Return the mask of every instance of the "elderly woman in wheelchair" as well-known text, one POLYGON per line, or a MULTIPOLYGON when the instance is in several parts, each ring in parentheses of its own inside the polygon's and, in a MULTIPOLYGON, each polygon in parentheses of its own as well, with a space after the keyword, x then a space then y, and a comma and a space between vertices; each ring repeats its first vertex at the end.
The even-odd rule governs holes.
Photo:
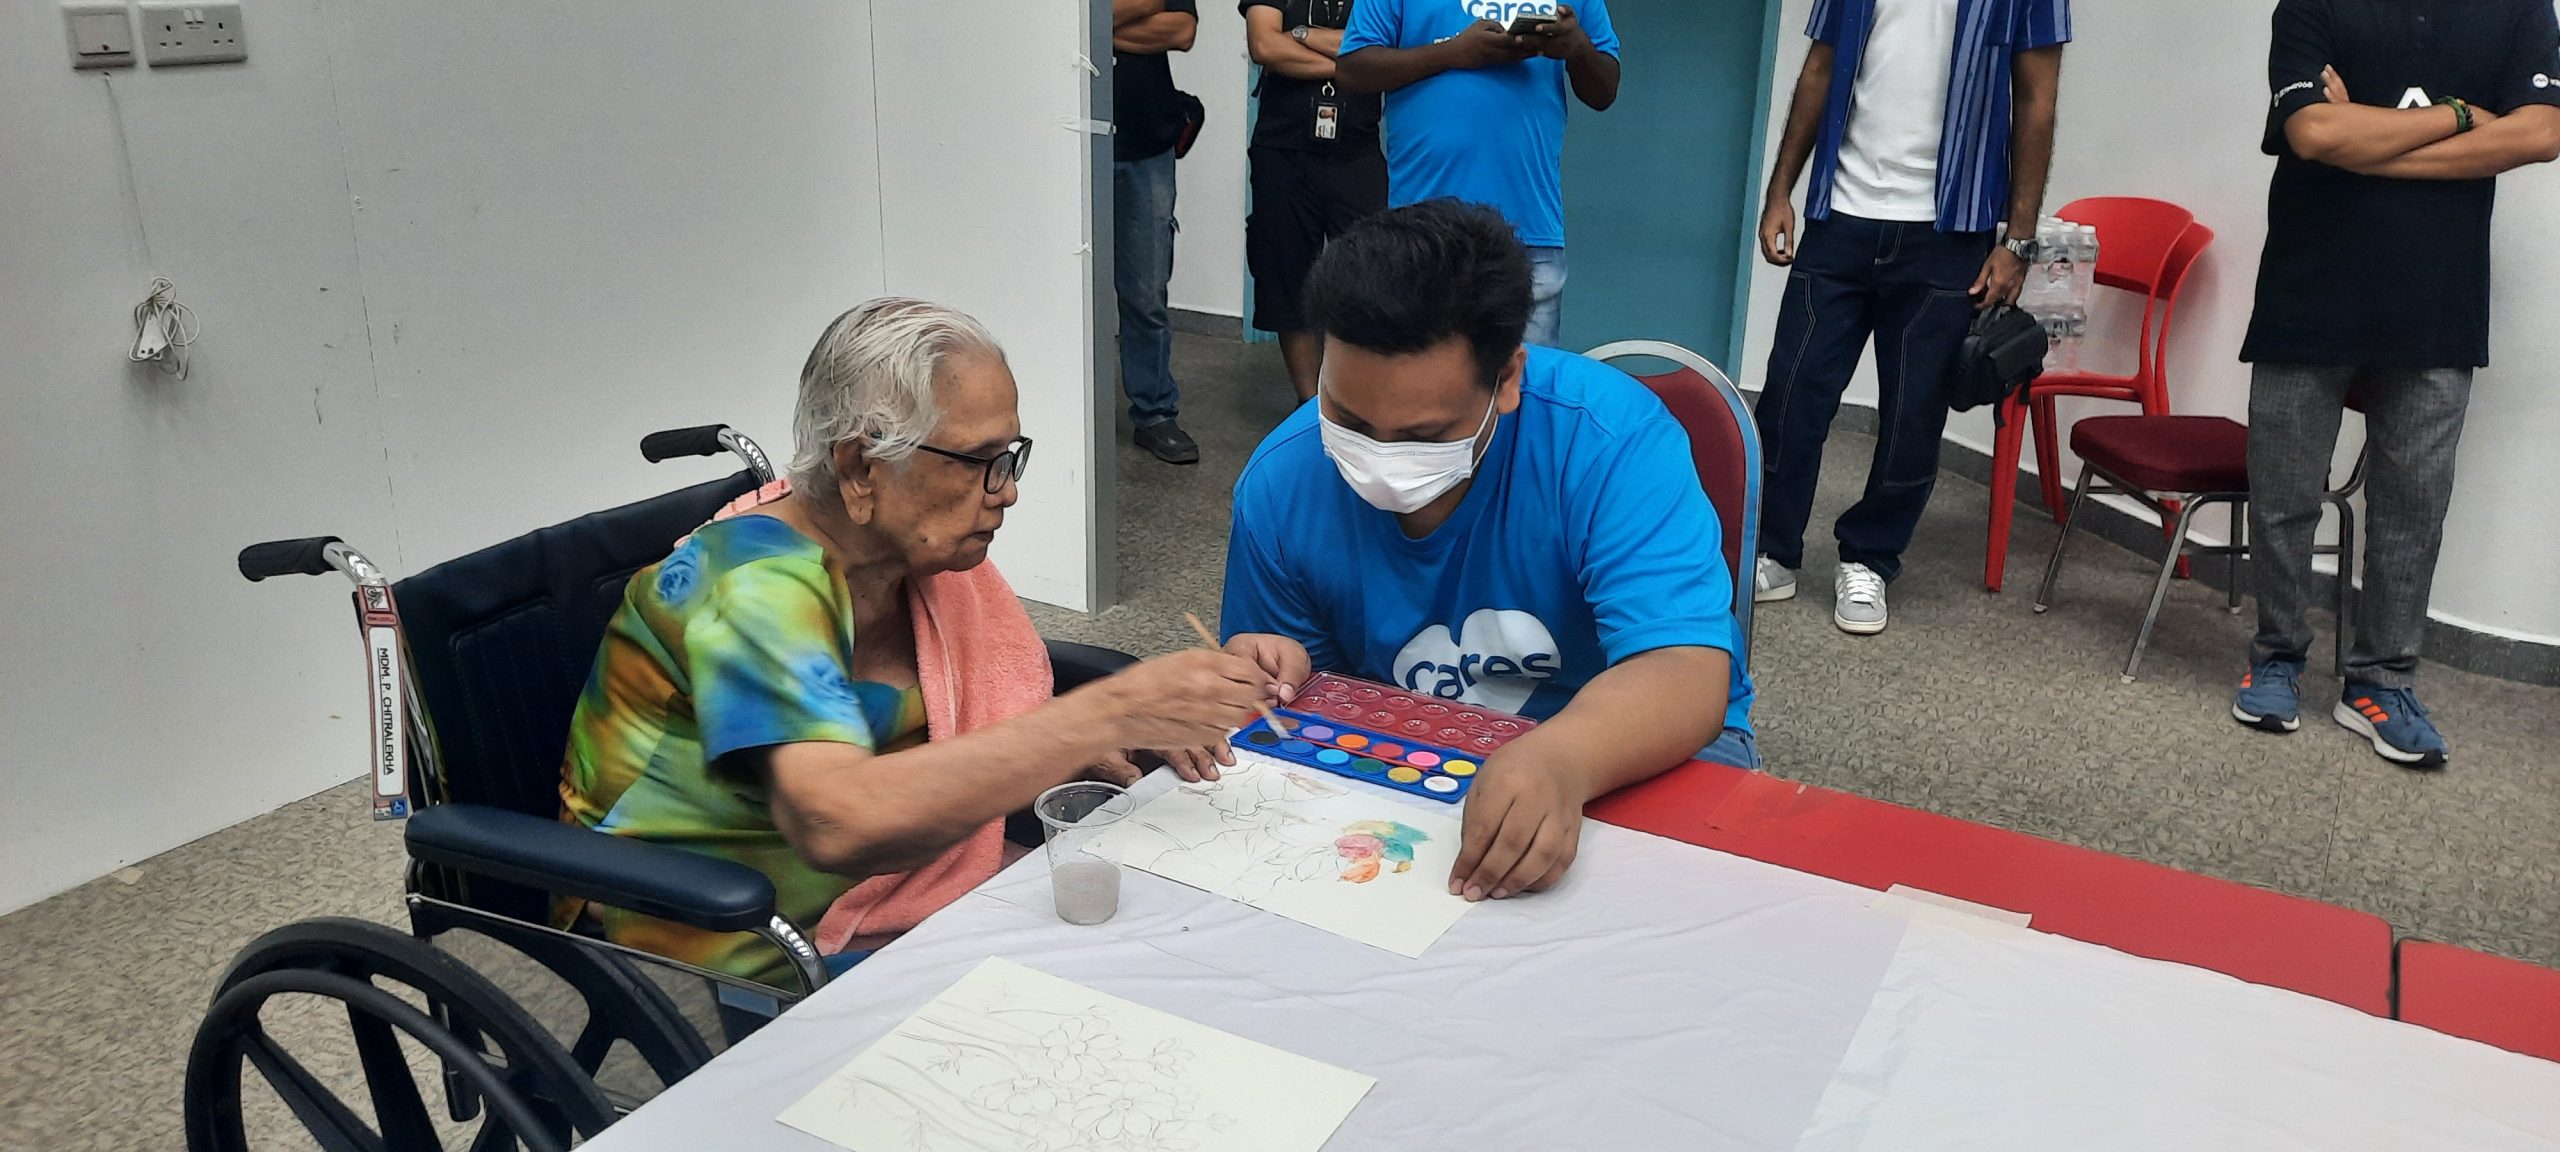
MULTIPOLYGON (((966 315, 914 300, 881 299, 848 311, 828 327, 803 368, 790 475, 688 536, 668 558, 634 575, 576 708, 560 784, 566 818, 603 832, 669 844, 750 865, 773 880, 780 914, 807 926, 835 971, 992 876, 1004 860, 1003 820, 1050 786, 1085 775, 1134 780, 1129 749, 1157 750, 1188 779, 1215 772, 1227 731, 1279 688, 1259 666, 1235 655, 1199 649, 1146 661, 1053 701, 1040 637, 986 555, 1016 496, 1032 443, 1020 435, 1016 383, 994 339, 966 315)), ((788 982, 785 958, 753 935, 712 933, 620 909, 563 900, 558 916, 632 947, 766 983, 788 982)))
POLYGON ((628 1048, 666 1085, 712 1057, 691 1016, 631 963, 634 950, 713 979, 733 1036, 995 873, 1005 857, 1003 824, 1047 787, 1085 775, 1133 779, 1133 749, 1158 753, 1188 779, 1216 775, 1227 731, 1287 688, 1251 659, 1202 649, 1138 663, 1115 652, 1042 640, 986 556, 1028 460, 1011 372, 993 338, 968 316, 914 300, 873 300, 836 319, 803 369, 790 478, 776 482, 760 448, 721 425, 655 433, 641 442, 647 459, 737 453, 747 471, 539 529, 395 581, 335 536, 269 541, 241 551, 244 578, 337 572, 354 581, 369 686, 368 767, 376 819, 406 819, 408 929, 331 916, 274 928, 243 949, 220 980, 188 1061, 185 1113, 192 1152, 245 1149, 244 1074, 257 1070, 325 1147, 437 1142, 399 1034, 437 1053, 449 1121, 482 1123, 476 1147, 566 1148, 631 1105, 595 1080, 610 1053, 628 1048), (317 995, 346 1007, 381 1136, 280 1046, 260 1018, 270 1000, 317 995), (463 930, 534 960, 584 1003, 574 1038, 554 1034, 497 985, 436 945, 463 930))

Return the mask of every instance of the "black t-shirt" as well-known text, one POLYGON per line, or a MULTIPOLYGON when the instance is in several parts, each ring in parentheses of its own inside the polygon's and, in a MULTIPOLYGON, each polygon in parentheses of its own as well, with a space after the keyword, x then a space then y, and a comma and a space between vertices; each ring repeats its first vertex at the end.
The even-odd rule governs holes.
MULTIPOLYGON (((1343 94, 1329 82, 1293 78, 1265 68, 1258 84, 1258 108, 1251 146, 1329 152, 1376 150, 1379 144, 1383 97, 1378 94, 1343 94), (1335 138, 1322 140, 1316 133, 1319 102, 1337 106, 1335 138)), ((1355 0, 1240 0, 1239 11, 1248 14, 1256 6, 1279 10, 1283 30, 1304 26, 1339 30, 1346 27, 1355 0)))
POLYGON ((2292 152, 2283 125, 2298 110, 2325 101, 2321 69, 2334 65, 2356 103, 2391 108, 2457 98, 2501 114, 2529 104, 2560 105, 2560 31, 2551 0, 2281 0, 2275 12, 2269 77, 2274 98, 2263 147, 2279 159, 2269 198, 2269 224, 2252 321, 2240 358, 2255 362, 2434 368, 2485 366, 2488 356, 2491 222, 2495 180, 2431 181, 2373 177, 2302 159, 2292 152))
MULTIPOLYGON (((1113 58, 1114 157, 1118 160, 1147 159, 1171 149, 1179 138, 1183 123, 1183 108, 1177 98, 1167 53, 1133 54, 1115 51, 1113 58)), ((1197 0, 1164 0, 1163 12, 1197 15, 1197 0)))

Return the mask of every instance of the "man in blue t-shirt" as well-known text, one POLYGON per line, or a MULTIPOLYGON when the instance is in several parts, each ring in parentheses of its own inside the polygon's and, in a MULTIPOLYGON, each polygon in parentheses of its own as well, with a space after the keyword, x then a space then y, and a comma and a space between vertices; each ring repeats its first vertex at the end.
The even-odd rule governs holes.
POLYGON ((1536 717, 1544 723, 1487 759, 1465 805, 1463 845, 1450 888, 1474 900, 1544 889, 1572 862, 1584 802, 1696 756, 1756 769, 1749 677, 1732 656, 1741 649, 1717 516, 1699 484, 1685 433, 1654 394, 1626 374, 1577 355, 1521 344, 1531 296, 1527 253, 1491 210, 1441 199, 1368 218, 1331 243, 1308 276, 1306 317, 1327 336, 1320 392, 1264 440, 1236 484, 1222 618, 1230 652, 1254 658, 1276 682, 1293 687, 1319 668, 1536 717))
POLYGON ((1401 206, 1444 197, 1492 205, 1512 224, 1532 263, 1533 306, 1525 337, 1532 344, 1556 346, 1566 269, 1560 163, 1566 116, 1566 88, 1593 110, 1605 110, 1617 99, 1620 81, 1619 45, 1603 0, 1563 6, 1552 0, 1360 0, 1339 46, 1335 79, 1346 92, 1384 92, 1390 206, 1401 206))

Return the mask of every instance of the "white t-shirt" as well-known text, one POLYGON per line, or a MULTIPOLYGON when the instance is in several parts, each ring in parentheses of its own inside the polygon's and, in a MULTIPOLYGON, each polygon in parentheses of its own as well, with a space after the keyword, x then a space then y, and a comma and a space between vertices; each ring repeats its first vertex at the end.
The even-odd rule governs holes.
POLYGON ((1877 0, 1873 25, 1862 52, 1835 180, 1832 209, 1849 215, 1885 221, 1935 221, 1938 158, 1950 79, 1959 0, 1877 0))

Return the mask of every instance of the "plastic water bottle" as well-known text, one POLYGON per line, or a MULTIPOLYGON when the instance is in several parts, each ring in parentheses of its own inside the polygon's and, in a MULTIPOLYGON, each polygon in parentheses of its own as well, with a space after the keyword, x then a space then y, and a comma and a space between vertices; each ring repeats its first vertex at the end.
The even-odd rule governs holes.
POLYGON ((2098 260, 2099 239, 2095 226, 2081 225, 2073 228, 2069 239, 2072 247, 2070 304, 2064 309, 2065 335, 2063 346, 2064 371, 2079 371, 2087 331, 2089 308, 2093 301, 2098 260))
POLYGON ((2081 288, 2083 281, 2094 283, 2091 250, 2081 226, 2049 216, 2038 221, 2039 261, 2029 269, 2019 305, 2037 319, 2048 335, 2048 354, 2045 367, 2048 372, 2067 372, 2076 369, 2080 335, 2085 332, 2087 295, 2081 288))

